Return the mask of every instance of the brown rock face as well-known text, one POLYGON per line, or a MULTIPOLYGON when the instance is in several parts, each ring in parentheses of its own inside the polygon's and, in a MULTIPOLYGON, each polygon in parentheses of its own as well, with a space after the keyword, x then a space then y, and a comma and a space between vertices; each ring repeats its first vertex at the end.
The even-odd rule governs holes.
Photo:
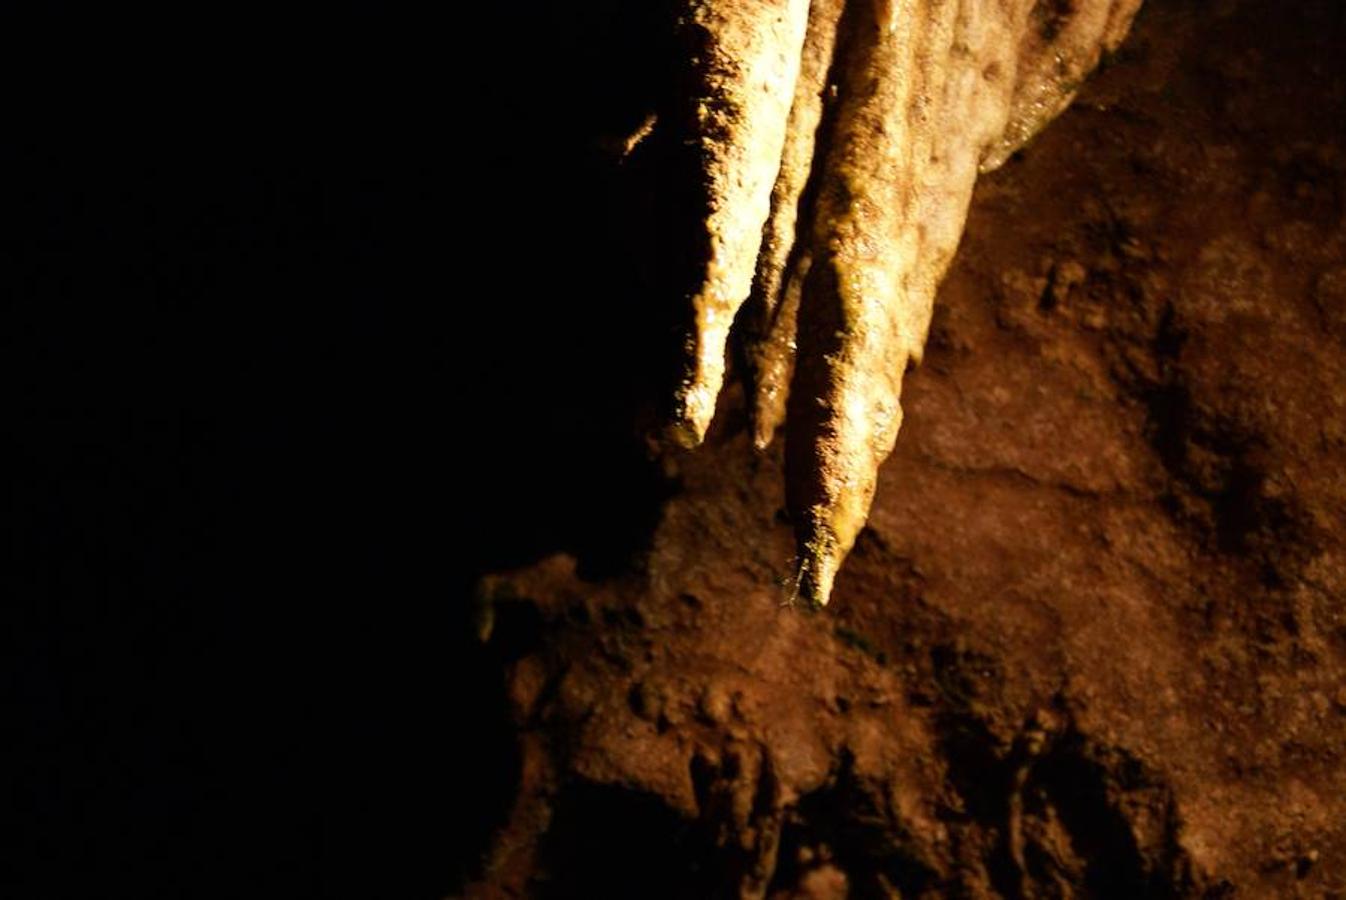
POLYGON ((482 635, 501 661, 520 752, 513 804, 469 897, 1336 897, 1346 892, 1346 114, 1346 23, 1336 2, 1154 3, 1142 12, 1128 41, 1059 121, 976 189, 962 246, 939 295, 923 366, 905 376, 903 438, 884 467, 870 517, 823 613, 785 605, 795 538, 785 512, 782 453, 755 455, 743 396, 733 398, 702 448, 664 461, 676 484, 647 551, 620 576, 581 578, 573 558, 557 555, 483 583, 482 635))

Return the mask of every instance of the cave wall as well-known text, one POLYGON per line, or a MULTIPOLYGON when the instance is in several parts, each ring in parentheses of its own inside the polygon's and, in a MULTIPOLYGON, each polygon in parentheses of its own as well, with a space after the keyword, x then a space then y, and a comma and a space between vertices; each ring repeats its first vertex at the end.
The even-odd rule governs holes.
MULTIPOLYGON (((928 354, 906 385, 907 417, 894 455, 883 468, 872 515, 824 613, 789 605, 790 542, 779 451, 754 454, 740 394, 727 398, 704 449, 659 456, 649 501, 655 525, 640 545, 605 555, 580 548, 486 578, 478 588, 478 625, 518 746, 513 797, 468 896, 609 896, 1333 896, 1346 889, 1346 525, 1346 353, 1346 134, 1343 12, 1334 4, 1152 2, 1123 46, 1062 118, 978 188, 957 260, 939 295, 928 354)), ((614 193, 639 196, 641 174, 614 193)))

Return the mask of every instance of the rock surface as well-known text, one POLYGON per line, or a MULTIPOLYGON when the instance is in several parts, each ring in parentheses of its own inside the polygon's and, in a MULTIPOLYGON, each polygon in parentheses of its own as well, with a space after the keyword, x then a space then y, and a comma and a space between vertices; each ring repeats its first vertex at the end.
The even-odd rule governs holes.
POLYGON ((824 613, 785 604, 793 541, 784 506, 781 451, 757 456, 740 394, 726 399, 705 447, 662 461, 673 488, 646 551, 620 573, 597 578, 563 555, 485 580, 479 630, 502 668, 520 754, 512 807, 467 896, 1336 897, 1346 893, 1346 247, 1346 30, 1338 4, 1154 2, 1143 10, 1128 41, 1058 122, 977 188, 962 245, 941 292, 923 365, 906 376, 903 434, 883 470, 871 515, 824 613))
POLYGON ((836 573, 865 523, 880 467, 891 451, 902 419, 900 396, 904 370, 921 359, 938 285, 955 253, 978 172, 996 168, 1072 100, 1087 74, 1122 41, 1141 0, 927 2, 923 0, 693 1, 673 26, 680 37, 672 104, 656 104, 649 142, 680 158, 692 177, 677 179, 698 222, 674 238, 686 247, 689 275, 682 373, 673 395, 669 437, 681 447, 700 443, 716 410, 731 325, 738 319, 756 443, 763 447, 781 425, 786 431, 787 505, 797 532, 797 594, 811 605, 826 605, 836 573))

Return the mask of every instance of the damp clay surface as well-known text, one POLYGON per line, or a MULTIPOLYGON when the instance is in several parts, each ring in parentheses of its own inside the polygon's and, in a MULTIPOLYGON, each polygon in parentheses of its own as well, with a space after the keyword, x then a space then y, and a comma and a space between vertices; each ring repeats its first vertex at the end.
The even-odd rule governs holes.
POLYGON ((1052 897, 1346 897, 1346 120, 1346 28, 1337 2, 1152 2, 1070 109, 976 188, 963 240, 937 301, 923 364, 905 376, 902 438, 883 467, 870 516, 822 612, 785 604, 794 545, 780 447, 756 454, 745 395, 731 388, 703 447, 662 459, 668 487, 647 545, 598 573, 585 553, 552 555, 484 580, 477 624, 510 725, 512 787, 466 897, 1052 897))

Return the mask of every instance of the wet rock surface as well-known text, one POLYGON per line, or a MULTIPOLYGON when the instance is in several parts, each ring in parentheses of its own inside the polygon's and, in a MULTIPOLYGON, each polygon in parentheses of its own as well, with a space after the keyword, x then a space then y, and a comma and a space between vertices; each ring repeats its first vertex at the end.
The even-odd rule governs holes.
POLYGON ((882 471, 872 513, 823 613, 790 605, 791 524, 785 514, 781 450, 755 454, 740 393, 727 397, 704 448, 661 460, 667 493, 646 548, 600 571, 576 555, 553 555, 482 581, 477 624, 512 725, 514 789, 468 896, 1069 897, 1334 897, 1346 892, 1346 180, 1346 25, 1336 4, 1150 2, 1128 40, 1071 109, 1016 158, 979 183, 958 257, 940 293, 924 364, 906 377, 904 430, 882 471))

